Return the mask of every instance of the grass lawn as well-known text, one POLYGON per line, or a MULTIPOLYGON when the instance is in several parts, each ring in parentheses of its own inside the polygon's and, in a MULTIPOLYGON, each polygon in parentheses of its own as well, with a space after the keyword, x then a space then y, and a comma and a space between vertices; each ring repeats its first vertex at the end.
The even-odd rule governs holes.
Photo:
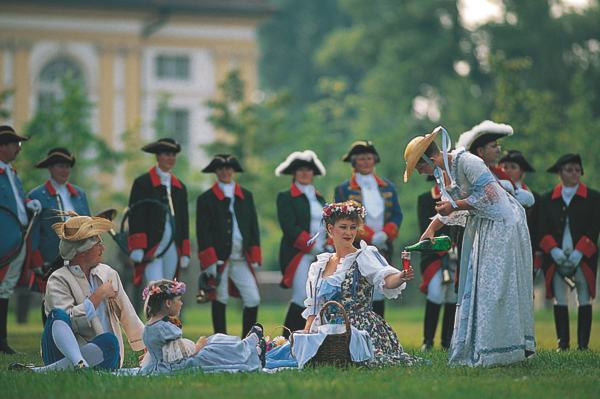
MULTIPOLYGON (((15 360, 41 364, 39 349, 40 327, 36 312, 32 312, 29 324, 17 325, 11 320, 9 326, 9 340, 12 346, 23 354, 15 356, 0 356, 0 385, 2 398, 128 398, 308 398, 372 398, 386 397, 429 398, 433 397, 456 398, 600 398, 600 334, 594 332, 600 322, 600 313, 595 311, 590 352, 555 353, 554 325, 551 311, 541 311, 536 314, 536 335, 539 352, 534 359, 525 363, 508 367, 487 369, 451 368, 447 367, 447 354, 439 349, 422 356, 431 360, 431 364, 409 368, 392 368, 380 370, 349 369, 343 370, 324 368, 315 370, 289 371, 273 374, 208 374, 185 372, 167 376, 143 377, 116 377, 106 373, 88 371, 77 373, 70 372, 39 374, 6 371, 7 365, 15 360)), ((422 309, 388 306, 386 315, 397 332, 406 350, 412 353, 418 352, 422 337, 422 309)), ((190 305, 184 316, 184 331, 186 336, 192 339, 211 333, 210 306, 190 305)), ((284 306, 261 306, 259 318, 269 333, 277 333, 285 313, 284 306)), ((228 324, 230 334, 239 333, 241 329, 241 312, 230 305, 228 324)), ((571 312, 571 329, 572 345, 576 346, 576 312, 571 312)), ((136 355, 128 351, 125 365, 134 366, 136 355)))

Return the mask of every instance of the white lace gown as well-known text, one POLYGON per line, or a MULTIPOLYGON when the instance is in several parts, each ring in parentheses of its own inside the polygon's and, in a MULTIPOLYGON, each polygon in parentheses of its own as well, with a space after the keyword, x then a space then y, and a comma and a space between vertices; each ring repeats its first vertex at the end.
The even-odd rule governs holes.
POLYGON ((454 331, 449 356, 450 365, 482 366, 486 367, 513 363, 523 360, 535 351, 533 308, 532 262, 530 240, 524 208, 502 188, 481 159, 461 149, 453 152, 450 170, 454 183, 447 191, 455 200, 464 199, 474 208, 469 211, 457 211, 447 217, 437 216, 444 224, 465 226, 461 259, 458 299, 454 331))

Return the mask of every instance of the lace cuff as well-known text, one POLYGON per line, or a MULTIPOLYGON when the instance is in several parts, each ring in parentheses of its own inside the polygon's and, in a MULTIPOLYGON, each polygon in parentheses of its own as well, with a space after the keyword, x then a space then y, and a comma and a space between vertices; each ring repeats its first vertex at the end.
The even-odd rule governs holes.
POLYGON ((163 356, 163 360, 170 363, 175 362, 180 360, 191 356, 195 354, 196 348, 195 344, 190 339, 181 338, 169 342, 163 346, 162 351, 163 356))

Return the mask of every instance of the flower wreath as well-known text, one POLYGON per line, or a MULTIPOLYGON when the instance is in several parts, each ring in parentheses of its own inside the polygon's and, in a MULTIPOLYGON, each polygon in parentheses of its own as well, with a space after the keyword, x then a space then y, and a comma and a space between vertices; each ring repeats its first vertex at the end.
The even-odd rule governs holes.
POLYGON ((157 294, 163 293, 174 297, 183 295, 186 291, 186 287, 185 283, 174 280, 173 281, 163 282, 157 283, 145 288, 144 288, 142 297, 145 302, 150 296, 157 294))
POLYGON ((366 209, 357 202, 353 201, 346 201, 346 202, 327 204, 323 209, 322 214, 323 218, 330 218, 333 214, 338 213, 349 215, 358 214, 363 220, 366 215, 366 209))

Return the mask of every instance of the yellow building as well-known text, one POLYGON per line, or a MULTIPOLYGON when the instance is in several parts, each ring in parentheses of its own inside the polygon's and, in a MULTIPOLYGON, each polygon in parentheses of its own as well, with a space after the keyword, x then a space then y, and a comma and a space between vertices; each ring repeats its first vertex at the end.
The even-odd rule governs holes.
MULTIPOLYGON (((49 99, 60 94, 59 80, 67 72, 83 81, 90 99, 96 105, 92 123, 93 129, 117 150, 122 146, 121 134, 127 130, 135 131, 143 143, 153 138, 153 124, 160 99, 168 95, 167 125, 175 138, 184 143, 189 151, 196 151, 198 146, 213 141, 215 133, 206 119, 208 112, 205 102, 215 96, 218 84, 231 68, 239 68, 251 97, 257 88, 257 53, 256 30, 259 23, 272 12, 264 0, 0 0, 0 91, 12 89, 14 94, 6 105, 12 117, 7 122, 19 130, 39 108, 48 104, 49 99)), ((190 155, 191 165, 200 166, 206 158, 190 155)))

